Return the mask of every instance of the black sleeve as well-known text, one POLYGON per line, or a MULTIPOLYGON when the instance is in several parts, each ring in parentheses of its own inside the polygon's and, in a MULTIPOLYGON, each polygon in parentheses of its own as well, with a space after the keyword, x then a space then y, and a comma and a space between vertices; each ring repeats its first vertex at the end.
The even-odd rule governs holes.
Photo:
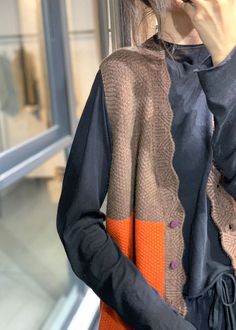
POLYGON ((222 185, 228 193, 232 195, 236 200, 236 45, 224 60, 217 65, 213 66, 212 58, 209 55, 196 71, 205 94, 209 109, 213 113, 214 117, 215 128, 213 132, 212 141, 213 157, 214 163, 223 176, 222 185))
POLYGON ((195 329, 169 306, 162 299, 157 291, 147 282, 133 262, 122 252, 104 227, 105 214, 99 210, 107 192, 112 150, 111 143, 111 131, 105 106, 103 86, 100 71, 98 71, 90 93, 77 128, 68 159, 63 180, 62 189, 57 212, 57 230, 64 247, 74 273, 90 287, 104 302, 115 310, 126 323, 137 329, 158 329, 162 330, 183 329, 195 329))

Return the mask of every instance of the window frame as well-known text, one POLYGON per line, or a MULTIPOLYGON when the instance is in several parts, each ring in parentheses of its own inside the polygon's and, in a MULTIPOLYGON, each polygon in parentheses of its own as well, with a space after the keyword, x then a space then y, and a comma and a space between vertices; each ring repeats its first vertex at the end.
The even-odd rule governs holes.
POLYGON ((42 133, 0 153, 0 191, 18 180, 60 151, 70 146, 77 122, 75 111, 75 102, 72 85, 72 77, 70 61, 69 43, 67 29, 67 20, 65 4, 64 0, 44 0, 39 1, 41 8, 43 24, 43 31, 44 35, 47 66, 52 110, 51 108, 54 125, 42 133))

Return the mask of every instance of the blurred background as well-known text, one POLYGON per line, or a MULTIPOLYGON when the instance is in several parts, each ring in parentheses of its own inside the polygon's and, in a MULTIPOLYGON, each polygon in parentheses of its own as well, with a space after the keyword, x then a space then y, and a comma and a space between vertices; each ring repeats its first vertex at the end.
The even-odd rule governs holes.
MULTIPOLYGON (((0 330, 73 329, 82 330, 97 329, 99 313, 99 297, 73 274, 58 236, 55 225, 57 205, 60 196, 62 180, 68 155, 75 131, 101 60, 118 47, 130 45, 129 28, 124 22, 125 12, 120 0, 0 0, 0 326, 0 330)), ((102 208, 105 213, 106 199, 102 208)))

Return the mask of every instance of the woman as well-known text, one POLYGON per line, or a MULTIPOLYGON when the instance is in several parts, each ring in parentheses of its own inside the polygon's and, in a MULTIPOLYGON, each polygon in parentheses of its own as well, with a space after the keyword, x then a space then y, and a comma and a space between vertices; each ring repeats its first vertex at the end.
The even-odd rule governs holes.
MULTIPOLYGON (((235 206, 236 192, 236 34, 234 23, 236 16, 236 1, 194 0, 190 3, 179 1, 143 0, 135 1, 125 0, 126 8, 132 18, 138 18, 148 10, 154 12, 158 21, 158 33, 136 48, 118 50, 109 56, 101 63, 78 126, 67 163, 57 217, 57 229, 75 274, 92 288, 103 302, 99 329, 236 329, 236 290, 235 269, 236 247, 236 210, 235 206), (212 160, 221 175, 221 182, 216 181, 218 174, 209 182, 212 160), (106 215, 99 210, 108 190, 108 206, 106 215), (166 130, 171 125, 171 135, 166 130), (182 264, 177 260, 176 256, 181 257, 182 264), (106 229, 102 223, 106 218, 106 229), (176 199, 177 192, 181 203, 176 199), (215 127, 213 132, 213 118, 215 127)), ((134 32, 133 38, 137 43, 138 37, 134 32)), ((136 19, 132 25, 134 29, 137 24, 136 19)))

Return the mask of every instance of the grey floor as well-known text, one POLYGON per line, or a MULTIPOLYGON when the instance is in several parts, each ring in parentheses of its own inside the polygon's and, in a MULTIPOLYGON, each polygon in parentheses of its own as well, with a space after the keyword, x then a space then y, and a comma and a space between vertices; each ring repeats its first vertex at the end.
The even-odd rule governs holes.
POLYGON ((0 329, 7 330, 39 330, 60 298, 68 288, 69 279, 68 274, 68 267, 64 251, 57 235, 55 224, 56 210, 57 203, 54 195, 53 199, 51 188, 54 187, 54 193, 60 192, 60 184, 57 182, 49 181, 49 179, 42 179, 24 178, 8 191, 1 193, 0 198, 0 310, 0 329))

